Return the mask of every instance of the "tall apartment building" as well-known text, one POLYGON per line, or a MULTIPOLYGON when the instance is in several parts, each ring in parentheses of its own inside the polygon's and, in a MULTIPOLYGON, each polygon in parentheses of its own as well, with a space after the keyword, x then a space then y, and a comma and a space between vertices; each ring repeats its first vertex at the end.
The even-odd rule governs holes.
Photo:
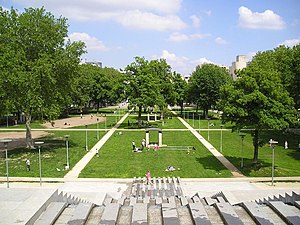
POLYGON ((246 57, 245 55, 238 55, 235 62, 232 62, 232 66, 229 67, 229 70, 231 75, 234 81, 235 80, 237 79, 237 75, 235 73, 236 70, 239 70, 245 68, 247 66, 246 57))

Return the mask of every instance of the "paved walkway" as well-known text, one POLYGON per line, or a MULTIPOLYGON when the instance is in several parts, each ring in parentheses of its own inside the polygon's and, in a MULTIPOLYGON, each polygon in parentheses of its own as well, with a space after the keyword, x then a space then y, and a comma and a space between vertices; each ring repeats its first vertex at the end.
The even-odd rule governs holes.
MULTIPOLYGON (((213 155, 231 172, 234 177, 244 177, 244 175, 228 160, 218 151, 215 148, 215 147, 206 140, 191 126, 183 119, 180 117, 177 118, 192 132, 192 133, 213 155)), ((177 115, 178 114, 174 111, 171 110, 173 114, 177 115)))
POLYGON ((121 124, 122 124, 129 114, 130 113, 126 113, 117 123, 117 124, 104 135, 87 153, 65 176, 65 178, 64 176, 65 181, 70 181, 74 180, 78 178, 80 173, 89 162, 95 155, 96 153, 96 149, 100 150, 101 148, 112 135, 117 129, 120 125, 121 124))

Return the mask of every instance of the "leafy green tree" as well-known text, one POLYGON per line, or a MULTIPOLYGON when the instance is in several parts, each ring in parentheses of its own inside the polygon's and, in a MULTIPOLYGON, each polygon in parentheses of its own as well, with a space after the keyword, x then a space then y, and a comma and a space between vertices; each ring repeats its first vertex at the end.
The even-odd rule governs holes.
POLYGON ((189 81, 188 94, 190 101, 198 106, 202 108, 204 112, 204 116, 207 117, 208 115, 208 110, 217 105, 215 104, 219 99, 220 87, 231 80, 229 73, 225 68, 212 64, 203 64, 202 66, 197 66, 195 71, 192 74, 189 81))
POLYGON ((183 112, 184 103, 186 100, 186 94, 188 85, 186 81, 185 81, 181 75, 175 72, 174 71, 173 79, 173 83, 175 95, 175 103, 180 106, 181 116, 183 112))
POLYGON ((125 86, 125 94, 131 106, 136 106, 138 109, 138 121, 141 125, 141 117, 142 109, 148 107, 148 106, 152 107, 156 104, 156 100, 160 97, 158 93, 160 93, 159 86, 159 80, 153 75, 154 73, 149 65, 149 61, 144 58, 139 57, 135 57, 135 62, 132 63, 125 68, 125 74, 124 72, 125 77, 124 81, 126 85, 125 86))
POLYGON ((285 89, 281 81, 280 74, 273 65, 274 61, 270 60, 269 52, 265 53, 259 53, 253 60, 248 67, 240 71, 238 75, 239 78, 233 83, 228 83, 221 88, 221 97, 218 106, 223 110, 223 119, 226 121, 230 121, 235 123, 236 129, 249 128, 254 129, 252 134, 253 138, 254 152, 253 162, 257 164, 258 158, 258 152, 259 146, 263 144, 261 141, 260 136, 261 131, 265 129, 275 129, 277 130, 286 128, 296 120, 293 100, 285 89), (263 68, 260 66, 264 64, 263 68))
POLYGON ((26 122, 26 139, 27 147, 33 147, 30 124, 33 115, 41 113, 47 118, 51 120, 59 115, 71 90, 71 86, 77 71, 80 56, 84 51, 84 44, 80 42, 71 43, 66 41, 68 24, 67 26, 65 18, 55 18, 51 13, 46 12, 44 8, 38 9, 28 8, 22 13, 18 13, 16 10, 4 11, 1 7, 0 12, 1 21, 4 21, 0 25, 0 50, 3 54, 0 57, 1 66, 0 77, 2 81, 1 86, 3 89, 3 96, 10 101, 14 108, 25 114, 26 122))

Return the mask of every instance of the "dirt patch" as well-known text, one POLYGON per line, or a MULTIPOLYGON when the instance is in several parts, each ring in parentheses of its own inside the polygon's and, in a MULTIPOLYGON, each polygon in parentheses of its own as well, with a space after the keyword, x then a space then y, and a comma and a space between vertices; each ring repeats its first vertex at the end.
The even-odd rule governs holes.
MULTIPOLYGON (((26 132, 0 132, 0 139, 10 139, 13 141, 8 144, 8 150, 14 149, 15 148, 26 147, 26 142, 25 138, 26 136, 26 132)), ((43 131, 32 131, 32 138, 35 139, 48 135, 50 133, 43 131)), ((4 151, 4 145, 0 145, 0 151, 4 151)))
POLYGON ((52 129, 59 128, 67 128, 79 126, 83 126, 87 125, 94 124, 105 121, 105 117, 98 117, 91 115, 84 115, 81 117, 74 117, 57 120, 55 120, 51 123, 49 122, 43 124, 44 127, 49 129, 54 128, 52 129), (98 118, 98 122, 97 120, 98 118))
MULTIPOLYGON (((48 129, 67 128, 79 126, 83 126, 88 125, 104 122, 106 118, 104 117, 98 117, 91 115, 85 115, 81 117, 74 117, 63 119, 58 120, 54 120, 52 124, 49 122, 43 124, 44 127, 48 129)), ((0 132, 0 139, 12 139, 13 141, 8 144, 8 150, 14 149, 15 148, 26 147, 26 132, 0 132)), ((43 131, 32 131, 32 138, 35 139, 43 137, 49 135, 49 132, 43 131)), ((4 146, 5 145, 0 145, 0 152, 5 151, 4 146)))

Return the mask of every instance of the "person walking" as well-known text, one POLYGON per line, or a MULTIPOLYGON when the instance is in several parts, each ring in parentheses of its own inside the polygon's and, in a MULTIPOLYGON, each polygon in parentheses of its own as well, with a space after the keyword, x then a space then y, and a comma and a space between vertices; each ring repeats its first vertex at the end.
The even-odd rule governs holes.
POLYGON ((144 150, 145 146, 146 142, 145 144, 145 139, 143 137, 142 142, 142 152, 144 150))
POLYGON ((152 183, 151 180, 151 174, 149 168, 146 175, 145 173, 146 176, 147 184, 151 184, 152 183))
POLYGON ((96 157, 99 157, 99 151, 97 147, 96 150, 96 157))
POLYGON ((27 169, 28 173, 30 170, 30 160, 28 159, 26 161, 27 169))
POLYGON ((134 140, 132 142, 132 150, 134 151, 136 147, 134 140))

